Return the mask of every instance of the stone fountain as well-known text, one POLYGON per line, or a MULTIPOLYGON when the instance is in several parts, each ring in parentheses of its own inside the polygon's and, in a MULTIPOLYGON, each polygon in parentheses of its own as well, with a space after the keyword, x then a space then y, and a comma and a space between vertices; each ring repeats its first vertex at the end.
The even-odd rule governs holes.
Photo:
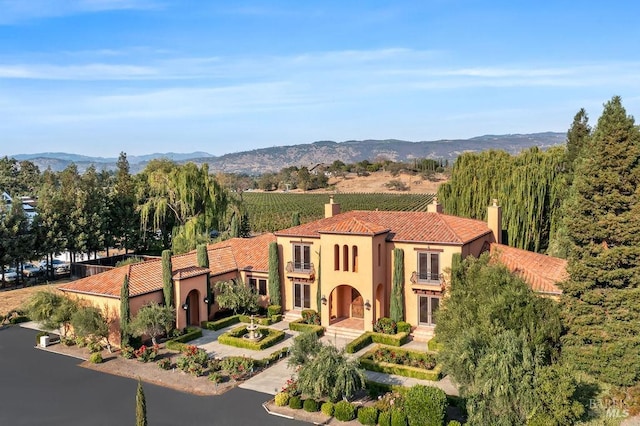
POLYGON ((258 341, 262 339, 263 337, 262 333, 258 330, 258 325, 254 323, 254 315, 251 315, 251 324, 246 327, 247 331, 247 333, 243 335, 243 339, 244 338, 251 341, 258 341))

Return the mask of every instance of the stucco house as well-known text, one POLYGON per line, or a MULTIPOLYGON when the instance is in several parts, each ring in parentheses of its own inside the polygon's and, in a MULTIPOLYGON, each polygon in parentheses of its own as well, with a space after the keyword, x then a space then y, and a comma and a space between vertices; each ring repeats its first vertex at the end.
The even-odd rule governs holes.
MULTIPOLYGON (((436 198, 426 212, 352 211, 341 213, 339 204, 330 197, 323 219, 247 239, 236 238, 208 245, 209 269, 197 267, 196 251, 172 257, 178 328, 194 325, 213 317, 218 308, 216 301, 206 301, 207 287, 219 281, 239 279, 257 291, 264 306, 269 305, 268 284, 268 250, 270 243, 276 242, 279 250, 279 269, 283 309, 288 319, 298 318, 304 309, 316 309, 320 301, 321 322, 331 333, 354 336, 372 329, 376 319, 389 315, 390 299, 394 270, 401 271, 404 281, 405 320, 412 325, 415 339, 428 339, 433 335, 435 316, 445 293, 453 253, 477 256, 489 250, 512 271, 519 274, 537 291, 548 296, 557 297, 561 292, 555 284, 566 276, 566 261, 502 245, 501 208, 495 201, 488 209, 487 222, 444 214, 436 198), (403 262, 397 269, 394 263, 394 249, 403 250, 403 262)), ((162 267, 159 259, 114 269, 61 286, 61 290, 88 300, 99 306, 107 306, 117 318, 119 311, 119 295, 124 276, 129 275, 131 312, 132 316, 147 302, 162 302, 162 267)))

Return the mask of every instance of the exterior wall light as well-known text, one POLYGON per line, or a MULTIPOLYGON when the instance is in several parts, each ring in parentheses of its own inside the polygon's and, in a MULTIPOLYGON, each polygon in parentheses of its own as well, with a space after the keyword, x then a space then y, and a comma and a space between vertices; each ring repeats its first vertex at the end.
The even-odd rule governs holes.
POLYGON ((182 303, 182 308, 183 310, 187 310, 189 307, 188 303, 184 303, 183 305, 182 303))
POLYGON ((368 301, 370 300, 367 300, 364 305, 364 306, 366 310, 370 310, 372 306, 370 302, 368 301))
POLYGON ((327 299, 325 295, 322 295, 321 300, 322 304, 325 305, 327 304, 327 299))
POLYGON ((204 299, 204 303, 207 304, 209 304, 209 300, 206 296, 204 299))

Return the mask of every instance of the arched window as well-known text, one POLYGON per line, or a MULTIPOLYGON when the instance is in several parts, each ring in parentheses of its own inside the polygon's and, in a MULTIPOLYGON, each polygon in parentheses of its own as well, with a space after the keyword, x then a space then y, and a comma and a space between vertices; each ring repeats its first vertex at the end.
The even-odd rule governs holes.
POLYGON ((337 244, 335 244, 334 247, 334 269, 335 271, 339 271, 340 269, 340 246, 337 244))
POLYGON ((356 246, 352 246, 352 270, 353 272, 357 272, 358 270, 358 247, 356 246))
POLYGON ((348 245, 344 245, 343 248, 343 271, 348 271, 349 269, 349 249, 348 245))
POLYGON ((378 267, 382 266, 381 265, 381 245, 379 242, 378 246, 377 255, 377 259, 378 267))

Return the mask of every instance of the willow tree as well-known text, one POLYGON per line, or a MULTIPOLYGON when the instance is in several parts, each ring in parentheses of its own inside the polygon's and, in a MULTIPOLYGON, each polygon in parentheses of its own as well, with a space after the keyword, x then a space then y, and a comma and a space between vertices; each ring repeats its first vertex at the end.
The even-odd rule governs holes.
POLYGON ((175 224, 172 231, 172 246, 175 253, 181 253, 194 249, 197 245, 208 241, 209 230, 226 228, 225 220, 229 206, 232 202, 230 195, 209 172, 206 164, 199 167, 191 162, 181 166, 176 165, 154 169, 144 174, 146 192, 140 208, 142 225, 145 229, 151 224, 154 229, 161 229, 166 222, 168 217, 172 218, 175 224))
POLYGON ((120 299, 120 325, 121 343, 121 347, 129 346, 130 341, 130 332, 129 327, 130 315, 129 292, 129 282, 128 275, 125 275, 123 281, 121 288, 120 299))
POLYGON ((569 267, 570 280, 563 285, 563 313, 567 332, 563 339, 563 356, 567 362, 605 382, 627 386, 640 383, 640 358, 637 351, 640 345, 640 235, 640 131, 632 116, 627 115, 619 97, 613 97, 605 106, 583 156, 577 162, 568 208, 572 215, 566 222, 571 245, 569 267))
POLYGON ((171 256, 172 254, 170 250, 164 250, 162 253, 162 265, 163 283, 163 287, 164 301, 166 306, 171 307, 175 306, 174 299, 174 285, 172 275, 172 265, 171 256))
POLYGON ((271 305, 281 305, 281 291, 280 284, 279 263, 278 246, 276 242, 272 242, 269 246, 269 264, 268 279, 269 281, 268 286, 270 302, 271 305))
POLYGON ((390 304, 390 318, 397 322, 404 320, 404 251, 397 248, 393 250, 394 259, 393 282, 390 304))
POLYGON ((548 247, 550 235, 554 234, 560 218, 559 210, 565 185, 563 174, 565 155, 564 148, 558 147, 543 151, 534 146, 514 157, 505 152, 492 150, 479 153, 466 153, 459 157, 454 165, 450 181, 442 185, 438 191, 438 198, 442 201, 445 211, 450 214, 482 220, 487 219, 487 208, 492 198, 497 198, 503 207, 503 226, 507 231, 507 245, 534 251, 543 251, 548 247))

